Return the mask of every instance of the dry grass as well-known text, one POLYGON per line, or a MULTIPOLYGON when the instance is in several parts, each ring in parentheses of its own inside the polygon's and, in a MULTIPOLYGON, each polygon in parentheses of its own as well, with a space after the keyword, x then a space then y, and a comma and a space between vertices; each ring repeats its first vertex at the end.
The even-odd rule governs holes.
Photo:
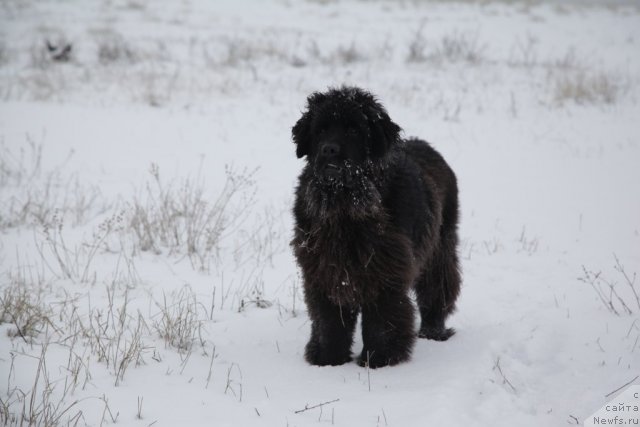
POLYGON ((624 79, 614 74, 601 71, 572 70, 572 71, 553 73, 551 77, 553 100, 560 105, 570 102, 582 105, 591 104, 612 104, 616 103, 624 92, 624 88, 628 86, 624 79))
POLYGON ((413 39, 410 42, 408 55, 405 61, 415 63, 428 62, 441 65, 447 63, 457 63, 462 62, 473 65, 477 65, 485 60, 486 45, 481 42, 477 33, 470 33, 454 31, 441 37, 439 40, 430 43, 423 34, 423 27, 420 27, 416 32, 413 39))
POLYGON ((115 377, 114 385, 118 386, 123 379, 128 368, 133 365, 137 366, 144 363, 144 356, 150 349, 145 345, 143 338, 149 334, 149 329, 145 320, 140 312, 131 312, 129 308, 128 290, 117 296, 115 287, 107 288, 108 304, 107 309, 95 308, 90 312, 88 326, 82 329, 93 354, 97 355, 97 360, 106 364, 108 369, 115 377))
POLYGON ((27 134, 25 143, 17 149, 7 147, 4 143, 0 143, 0 229, 16 228, 22 226, 52 226, 55 217, 67 219, 73 226, 83 225, 94 217, 106 211, 109 207, 103 198, 100 190, 97 186, 85 184, 76 175, 64 176, 63 171, 72 157, 72 153, 60 164, 47 171, 42 171, 43 142, 38 142, 31 136, 27 134))
MULTIPOLYGON (((50 343, 46 340, 41 346, 41 351, 38 358, 38 364, 35 373, 32 387, 24 392, 21 388, 11 387, 11 383, 8 384, 8 391, 4 399, 0 398, 0 422, 7 426, 43 426, 76 425, 83 419, 83 413, 77 406, 80 401, 71 398, 72 390, 71 383, 58 381, 54 373, 50 371, 47 365, 47 355, 50 343)), ((12 360, 11 369, 15 368, 12 360)))
POLYGON ((107 239, 115 232, 123 231, 124 214, 120 212, 113 214, 102 221, 94 231, 91 239, 77 244, 66 243, 64 232, 64 224, 61 218, 55 214, 50 223, 43 226, 41 240, 36 239, 36 248, 50 271, 58 278, 67 279, 80 283, 96 282, 97 273, 94 268, 94 263, 96 256, 105 251, 107 239), (46 261, 53 260, 53 262, 46 261))
POLYGON ((335 51, 331 55, 331 61, 340 64, 346 65, 364 61, 367 60, 367 56, 359 49, 353 40, 348 46, 341 45, 337 47, 335 51))
POLYGON ((47 326, 55 327, 51 321, 52 311, 43 301, 43 276, 33 277, 33 270, 22 267, 15 273, 8 273, 8 283, 3 289, 0 298, 0 324, 7 323, 13 325, 8 331, 9 337, 18 337, 28 343, 32 342, 47 326))
POLYGON ((509 57, 507 61, 508 65, 514 67, 521 67, 525 69, 530 70, 538 64, 538 53, 539 39, 533 35, 528 33, 524 39, 517 38, 510 50, 509 57))
POLYGON ((8 46, 5 40, 3 39, 4 40, 0 40, 0 66, 4 66, 10 62, 10 51, 8 46))
POLYGON ((211 266, 218 258, 221 241, 226 235, 239 227, 247 217, 248 210, 254 202, 255 189, 252 172, 246 171, 237 172, 231 167, 225 167, 226 180, 223 187, 217 197, 208 195, 199 174, 194 178, 188 178, 176 184, 165 184, 161 178, 159 168, 153 164, 150 170, 153 180, 146 186, 142 195, 135 198, 132 204, 133 209, 128 221, 135 238, 137 247, 141 250, 161 253, 163 249, 174 255, 186 255, 191 261, 193 267, 203 271, 210 271, 211 266))
POLYGON ((42 143, 37 143, 31 135, 27 134, 26 139, 26 143, 17 150, 11 148, 6 145, 4 139, 0 140, 0 190, 9 187, 13 187, 22 186, 40 176, 42 172, 41 166, 42 156, 42 143))
POLYGON ((412 63, 416 63, 425 62, 428 57, 426 52, 427 46, 427 41, 423 33, 424 25, 421 25, 410 42, 409 47, 409 52, 406 61, 412 63))
POLYGON ((107 31, 98 33, 97 38, 97 45, 98 43, 97 54, 98 60, 101 65, 123 64, 127 65, 131 65, 137 62, 141 59, 140 53, 134 47, 125 37, 118 33, 107 31))
POLYGON ((176 293, 171 294, 168 298, 163 292, 163 301, 155 303, 160 312, 152 317, 154 328, 161 338, 165 341, 168 346, 175 348, 181 352, 190 352, 194 343, 198 337, 203 346, 201 326, 206 319, 204 308, 197 301, 196 296, 189 286, 185 286, 176 293))

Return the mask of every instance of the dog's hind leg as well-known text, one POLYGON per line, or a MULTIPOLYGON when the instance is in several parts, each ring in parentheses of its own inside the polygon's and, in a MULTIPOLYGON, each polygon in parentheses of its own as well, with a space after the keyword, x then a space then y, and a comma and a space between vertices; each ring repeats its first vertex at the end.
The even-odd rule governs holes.
POLYGON ((421 315, 421 325, 418 336, 422 338, 444 341, 448 339, 455 333, 454 328, 445 328, 445 319, 455 310, 455 303, 459 293, 461 280, 457 252, 457 237, 454 230, 443 234, 439 247, 436 248, 433 256, 423 272, 415 284, 415 288, 419 310, 421 315))

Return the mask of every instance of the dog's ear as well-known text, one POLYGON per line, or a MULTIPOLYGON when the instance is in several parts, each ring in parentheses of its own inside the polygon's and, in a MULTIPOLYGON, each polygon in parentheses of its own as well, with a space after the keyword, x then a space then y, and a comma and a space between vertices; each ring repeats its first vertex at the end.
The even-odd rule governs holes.
POLYGON ((296 152, 297 158, 301 158, 309 153, 309 135, 311 120, 311 114, 308 110, 302 114, 301 117, 292 128, 292 133, 293 141, 296 145, 296 152))
POLYGON ((308 154, 309 154, 310 144, 310 137, 311 123, 313 118, 314 110, 326 99, 326 95, 316 92, 307 97, 307 109, 293 127, 292 132, 293 142, 297 145, 296 152, 297 158, 301 158, 308 154))
POLYGON ((372 158, 380 158, 393 146, 399 143, 401 128, 394 122, 393 122, 384 108, 378 104, 372 106, 367 113, 371 135, 371 141, 370 154, 372 158))

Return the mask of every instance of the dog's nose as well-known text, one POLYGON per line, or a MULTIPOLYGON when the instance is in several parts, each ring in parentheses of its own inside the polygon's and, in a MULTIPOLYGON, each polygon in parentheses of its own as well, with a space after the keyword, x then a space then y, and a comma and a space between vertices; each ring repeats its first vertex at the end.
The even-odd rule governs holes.
POLYGON ((328 143, 324 143, 321 147, 321 155, 324 157, 333 157, 339 154, 340 150, 340 146, 336 143, 330 142, 326 142, 328 143))

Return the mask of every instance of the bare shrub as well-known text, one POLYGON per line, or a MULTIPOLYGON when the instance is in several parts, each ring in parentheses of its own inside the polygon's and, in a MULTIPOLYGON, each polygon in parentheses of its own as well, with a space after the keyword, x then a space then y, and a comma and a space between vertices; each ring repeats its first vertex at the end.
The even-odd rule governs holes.
POLYGON ((429 60, 436 62, 466 62, 472 64, 477 64, 483 61, 484 57, 485 45, 480 42, 477 34, 461 33, 457 31, 444 36, 436 47, 429 55, 429 60))
POLYGON ((92 238, 88 241, 83 241, 79 244, 72 245, 66 242, 63 231, 64 224, 60 216, 54 214, 51 221, 43 226, 41 239, 36 241, 36 247, 41 257, 51 272, 59 278, 69 279, 75 282, 84 283, 96 281, 96 273, 93 265, 96 255, 106 248, 106 241, 113 231, 122 231, 124 220, 124 213, 120 212, 111 215, 101 222, 92 234, 92 238), (53 257, 53 263, 47 262, 53 257))
POLYGON ((213 68, 224 67, 231 67, 233 68, 245 65, 253 67, 256 61, 263 59, 274 59, 280 62, 296 66, 301 66, 298 61, 302 60, 294 55, 278 41, 271 39, 249 39, 237 37, 226 37, 219 39, 214 39, 208 40, 202 43, 202 52, 205 64, 209 67, 213 68))
POLYGON ((97 50, 98 61, 103 65, 107 65, 116 63, 127 64, 131 64, 137 62, 139 59, 139 55, 133 47, 122 35, 115 33, 106 33, 98 38, 98 52, 97 50))
POLYGON ((358 62, 366 61, 366 55, 356 46, 355 41, 352 41, 350 45, 347 46, 341 45, 334 51, 331 57, 333 61, 342 64, 350 64, 358 62))
POLYGON ((620 261, 614 253, 615 264, 614 269, 621 275, 629 289, 632 294, 638 308, 640 311, 640 290, 635 289, 636 273, 637 272, 633 272, 630 276, 625 269, 624 265, 620 261))
POLYGON ((289 64, 292 66, 298 68, 304 67, 307 65, 307 61, 295 54, 294 54, 290 57, 289 64))
POLYGON ((21 146, 17 153, 7 147, 3 138, 0 142, 0 188, 7 186, 19 186, 26 182, 35 178, 40 175, 41 171, 42 149, 42 144, 38 144, 31 136, 27 134, 25 145, 21 146))
POLYGON ((625 84, 621 78, 612 74, 601 71, 597 72, 589 72, 581 69, 569 71, 559 72, 553 72, 551 75, 551 81, 553 98, 555 102, 561 105, 567 102, 574 102, 578 104, 613 104, 618 100, 623 91, 625 84))
POLYGON ((0 67, 9 63, 10 56, 10 52, 6 42, 5 40, 0 40, 0 67))
POLYGON ((53 37, 47 37, 43 40, 39 40, 32 44, 30 50, 30 66, 33 68, 43 70, 49 69, 54 63, 66 63, 72 61, 73 57, 73 44, 61 33, 53 37))
POLYGON ((617 102, 629 86, 629 78, 617 72, 602 70, 589 66, 588 62, 577 54, 575 48, 570 48, 560 57, 548 60, 543 63, 547 70, 547 81, 553 102, 561 106, 568 102, 572 102, 580 105, 595 104, 613 104, 617 102))
POLYGON ((135 262, 134 249, 127 245, 124 237, 124 233, 119 233, 120 238, 118 242, 120 247, 112 248, 110 247, 109 242, 106 242, 106 247, 105 251, 109 253, 118 253, 118 258, 110 279, 110 284, 131 288, 135 287, 143 281, 137 269, 135 262))
POLYGON ((273 265, 273 257, 277 254, 283 252, 286 248, 284 242, 287 240, 282 238, 285 233, 284 225, 281 220, 284 212, 276 212, 274 207, 264 208, 263 214, 255 213, 253 223, 237 232, 234 244, 233 257, 236 269, 244 267, 248 264, 254 266, 273 265))
POLYGON ((531 34, 527 34, 525 40, 517 39, 511 49, 507 63, 511 66, 529 69, 535 66, 538 61, 537 47, 540 40, 531 34))
POLYGON ((29 65, 33 68, 41 70, 45 70, 49 68, 53 63, 52 59, 48 52, 45 44, 40 41, 36 43, 32 44, 29 51, 30 57, 29 65))
POLYGON ((311 38, 312 39, 305 39, 304 42, 299 42, 287 58, 286 62, 290 65, 297 68, 304 67, 310 64, 330 64, 335 59, 324 56, 316 40, 311 38))
POLYGON ((31 182, 21 190, 13 192, 10 196, 4 199, 4 207, 0 211, 0 228, 11 228, 26 225, 51 225, 55 216, 67 218, 73 226, 84 224, 90 219, 108 209, 97 186, 84 186, 75 175, 66 182, 62 182, 61 176, 56 172, 51 172, 44 180, 31 182))
POLYGON ((415 63, 426 62, 430 62, 438 64, 447 63, 465 62, 471 64, 480 64, 484 59, 484 53, 486 46, 480 42, 477 34, 463 33, 456 31, 443 36, 438 42, 433 43, 431 48, 423 33, 423 25, 416 32, 409 45, 409 51, 406 61, 415 63))
POLYGON ((126 7, 132 10, 144 10, 147 8, 148 2, 147 0, 128 0, 126 3, 126 7))
POLYGON ((608 311, 616 315, 626 314, 631 315, 635 309, 640 310, 640 291, 635 288, 636 272, 630 275, 625 269, 623 264, 619 261, 618 257, 614 254, 615 264, 614 269, 621 276, 617 279, 622 281, 624 286, 620 287, 618 282, 606 277, 600 272, 595 272, 583 266, 583 276, 578 278, 579 281, 589 284, 596 293, 598 298, 608 311))
POLYGON ((248 288, 243 286, 244 290, 237 293, 239 300, 238 312, 244 312, 248 306, 253 305, 258 308, 262 308, 262 309, 271 307, 273 303, 265 298, 264 281, 262 278, 262 272, 261 272, 253 277, 253 282, 247 282, 248 288))
POLYGON ((306 52, 308 57, 312 59, 317 61, 321 61, 323 59, 323 55, 319 46, 316 40, 312 38, 308 43, 306 47, 306 52))
POLYGON ((576 70, 585 69, 584 61, 579 57, 577 53, 575 48, 571 47, 560 57, 547 62, 547 66, 552 69, 561 70, 576 70))
POLYGON ((227 48, 226 55, 222 61, 223 65, 234 67, 239 65, 241 63, 250 61, 256 57, 257 49, 249 42, 238 39, 232 39, 227 42, 226 47, 227 48))
POLYGON ((427 47, 427 42, 423 34, 424 25, 421 25, 410 42, 409 47, 409 52, 406 61, 411 62, 418 63, 426 61, 428 58, 426 51, 427 47))
POLYGON ((530 255, 534 254, 538 250, 539 244, 539 239, 536 237, 531 237, 527 235, 526 231, 526 227, 523 226, 521 234, 518 240, 519 245, 518 252, 524 252, 530 255))
POLYGON ((66 177, 61 173, 71 156, 71 152, 63 163, 44 173, 41 164, 43 151, 41 142, 37 142, 28 134, 27 141, 16 151, 5 146, 4 142, 0 142, 0 229, 10 228, 26 225, 51 225, 54 215, 68 220, 74 226, 86 223, 90 219, 107 210, 108 206, 97 186, 83 184, 76 174, 66 177))
POLYGON ((60 69, 54 68, 45 68, 40 69, 27 70, 17 75, 16 88, 16 92, 33 100, 42 101, 60 100, 69 90, 68 73, 60 69))
POLYGON ((153 179, 146 186, 144 193, 133 200, 133 209, 129 219, 129 226, 134 234, 137 246, 140 250, 158 253, 164 248, 171 254, 188 256, 194 268, 208 272, 211 262, 216 260, 222 238, 241 224, 248 214, 247 207, 253 204, 255 191, 253 177, 253 172, 244 171, 236 172, 232 167, 225 167, 226 182, 217 197, 209 197, 206 193, 200 174, 194 178, 189 178, 168 185, 163 182, 157 165, 152 164, 150 171, 153 179))
POLYGON ((156 66, 150 67, 146 67, 146 71, 142 72, 140 84, 137 89, 139 99, 143 101, 147 104, 154 107, 160 107, 170 102, 172 98, 179 80, 179 67, 175 67, 172 72, 165 70, 163 66, 156 66))

